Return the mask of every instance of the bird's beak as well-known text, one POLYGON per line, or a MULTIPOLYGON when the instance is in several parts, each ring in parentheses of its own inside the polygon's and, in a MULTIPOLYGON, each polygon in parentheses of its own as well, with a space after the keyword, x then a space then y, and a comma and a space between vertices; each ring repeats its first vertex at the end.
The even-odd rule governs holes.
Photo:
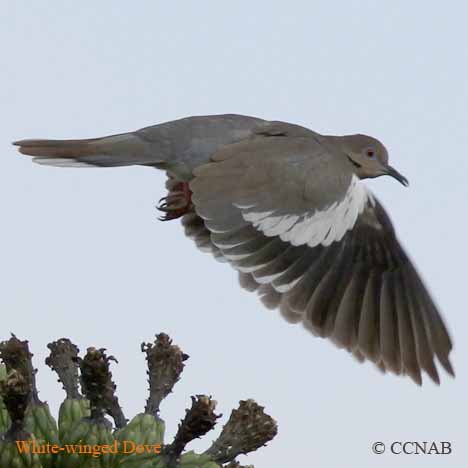
POLYGON ((391 166, 390 165, 386 165, 384 171, 385 169, 385 174, 390 176, 392 177, 398 181, 407 188, 409 186, 409 182, 404 176, 391 166))

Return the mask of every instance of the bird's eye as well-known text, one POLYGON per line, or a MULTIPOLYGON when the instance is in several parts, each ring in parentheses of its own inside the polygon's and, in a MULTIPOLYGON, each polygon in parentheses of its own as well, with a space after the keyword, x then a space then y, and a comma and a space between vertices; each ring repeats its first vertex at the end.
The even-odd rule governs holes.
POLYGON ((367 148, 365 152, 366 156, 370 158, 374 158, 375 157, 375 153, 374 149, 370 148, 367 148))

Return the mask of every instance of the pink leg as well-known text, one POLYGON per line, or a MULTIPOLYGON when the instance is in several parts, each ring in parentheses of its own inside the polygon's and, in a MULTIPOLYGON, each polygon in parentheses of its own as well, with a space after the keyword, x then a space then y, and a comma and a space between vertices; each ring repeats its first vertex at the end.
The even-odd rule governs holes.
POLYGON ((166 213, 158 219, 165 221, 176 219, 184 215, 193 210, 193 205, 191 199, 192 193, 189 187, 189 183, 185 181, 181 181, 175 185, 168 195, 160 200, 160 205, 156 208, 160 211, 166 213))

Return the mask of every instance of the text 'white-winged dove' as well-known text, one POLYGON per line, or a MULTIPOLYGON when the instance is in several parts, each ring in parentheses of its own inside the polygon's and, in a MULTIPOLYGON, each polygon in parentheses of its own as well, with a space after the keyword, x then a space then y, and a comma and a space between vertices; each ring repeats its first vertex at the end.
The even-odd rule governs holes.
POLYGON ((300 322, 315 335, 329 338, 338 346, 346 349, 360 360, 369 359, 382 370, 410 376, 416 383, 421 384, 421 369, 439 384, 434 355, 449 374, 454 375, 449 356, 452 347, 451 340, 443 321, 425 286, 397 239, 390 220, 381 204, 359 179, 390 175, 406 186, 408 181, 388 164, 388 152, 378 140, 365 135, 325 136, 300 126, 239 115, 219 115, 186 118, 149 127, 133 132, 100 138, 80 140, 24 140, 15 142, 21 153, 33 156, 36 163, 57 166, 93 166, 108 167, 138 165, 152 166, 167 171, 169 193, 160 207, 165 220, 181 217, 186 233, 201 248, 230 263, 238 271, 241 287, 257 292, 267 307, 278 308, 288 322, 300 322))

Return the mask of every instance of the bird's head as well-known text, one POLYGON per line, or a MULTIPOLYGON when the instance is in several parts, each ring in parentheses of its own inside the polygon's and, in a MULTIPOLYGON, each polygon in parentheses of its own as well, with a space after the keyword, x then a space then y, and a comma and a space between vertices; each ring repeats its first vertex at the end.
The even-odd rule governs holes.
POLYGON ((394 168, 388 164, 388 153, 384 145, 376 139, 366 135, 358 134, 340 137, 342 150, 347 156, 350 161, 354 166, 356 175, 360 178, 373 178, 385 175, 389 175, 397 180, 405 186, 409 185, 408 180, 394 168))

